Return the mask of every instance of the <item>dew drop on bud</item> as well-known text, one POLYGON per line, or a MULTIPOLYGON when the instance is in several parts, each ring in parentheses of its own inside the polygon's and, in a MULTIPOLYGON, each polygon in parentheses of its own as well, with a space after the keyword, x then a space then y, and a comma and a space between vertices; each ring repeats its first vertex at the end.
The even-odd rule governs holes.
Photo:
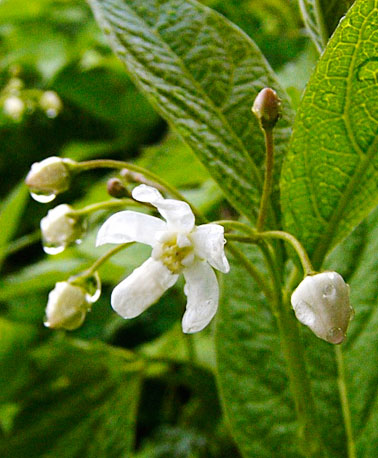
POLYGON ((353 320, 355 316, 355 311, 351 305, 350 310, 350 312, 349 321, 353 320))
POLYGON ((46 194, 40 193, 30 192, 31 197, 36 201, 40 203, 47 203, 51 202, 56 198, 56 194, 50 193, 51 194, 46 194))
POLYGON ((312 326, 316 319, 315 313, 313 311, 310 304, 306 303, 305 301, 301 300, 296 304, 294 309, 297 319, 303 324, 308 326, 312 326))
POLYGON ((58 246, 50 246, 46 244, 43 244, 42 246, 45 253, 51 255, 56 255, 62 253, 65 249, 66 248, 64 245, 58 246))
POLYGON ((87 290, 85 297, 87 302, 91 304, 95 303, 100 297, 101 295, 101 281, 98 272, 95 272, 86 282, 86 292, 87 290))
POLYGON ((324 298, 328 297, 332 297, 336 292, 336 289, 334 285, 330 284, 329 284, 325 286, 323 290, 323 296, 324 298))
POLYGON ((329 330, 327 334, 327 341, 333 344, 339 344, 343 342, 345 338, 345 334, 342 329, 338 327, 334 327, 329 330))

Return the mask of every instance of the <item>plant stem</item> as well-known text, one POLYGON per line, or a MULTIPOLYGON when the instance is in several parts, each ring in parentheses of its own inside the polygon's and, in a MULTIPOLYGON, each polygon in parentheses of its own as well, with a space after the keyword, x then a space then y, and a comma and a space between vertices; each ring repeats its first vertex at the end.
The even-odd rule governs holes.
POLYGON ((267 214, 270 195, 272 187, 273 177, 274 155, 273 128, 263 128, 264 136, 265 137, 266 155, 265 173, 263 189, 262 197, 261 198, 259 212, 256 227, 257 231, 259 232, 263 230, 264 225, 267 214))
POLYGON ((174 197, 180 200, 184 201, 190 205, 190 203, 183 197, 181 193, 177 191, 175 187, 172 186, 164 180, 158 176, 144 168, 127 162, 108 159, 100 159, 96 160, 93 160, 76 163, 75 168, 76 171, 81 171, 90 170, 98 168, 126 169, 131 171, 140 173, 154 182, 161 186, 174 197))
MULTIPOLYGON (((283 240, 291 245, 297 253, 302 265, 305 275, 310 275, 315 273, 312 265, 307 253, 299 241, 292 235, 286 232, 282 231, 274 231, 256 232, 251 228, 249 228, 251 236, 248 237, 235 234, 225 234, 226 239, 230 240, 237 241, 244 243, 256 243, 260 240, 269 239, 279 239, 283 240)), ((250 227, 240 222, 244 227, 250 227)))
POLYGON ((135 200, 127 198, 122 199, 118 199, 105 201, 89 205, 80 209, 76 209, 71 212, 74 216, 84 216, 97 211, 115 207, 120 207, 128 205, 131 206, 144 206, 145 204, 137 202, 135 200))
POLYGON ((89 277, 95 273, 101 265, 107 261, 113 256, 122 250, 134 244, 134 242, 129 242, 122 244, 118 245, 114 248, 113 248, 106 253, 95 261, 91 266, 80 274, 74 277, 76 279, 85 279, 89 277))
POLYGON ((306 367, 304 350, 298 328, 298 324, 289 307, 280 302, 275 308, 275 313, 278 325, 283 353, 286 361, 291 391, 294 399, 295 407, 298 421, 300 426, 299 433, 300 448, 302 453, 308 458, 323 457, 323 448, 320 435, 318 429, 315 406, 311 390, 311 386, 306 367))
POLYGON ((350 411, 349 403, 347 393, 347 389, 345 381, 345 371, 343 355, 341 346, 336 346, 334 347, 338 372, 338 383, 340 399, 342 410, 347 440, 348 458, 356 458, 356 453, 354 440, 353 436, 352 421, 350 411))

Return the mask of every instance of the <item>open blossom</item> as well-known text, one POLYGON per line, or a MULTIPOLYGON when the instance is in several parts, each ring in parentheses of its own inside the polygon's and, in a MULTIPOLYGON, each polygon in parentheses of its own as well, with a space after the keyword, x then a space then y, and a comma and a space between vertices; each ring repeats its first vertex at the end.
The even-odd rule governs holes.
POLYGON ((206 224, 196 227, 192 210, 186 202, 165 198, 154 188, 146 185, 140 185, 133 190, 132 195, 135 200, 149 203, 156 207, 165 220, 141 213, 130 211, 122 211, 111 216, 100 229, 97 238, 97 245, 112 243, 138 242, 150 245, 152 249, 151 257, 113 289, 111 300, 112 308, 124 318, 132 318, 137 316, 158 300, 166 290, 174 285, 181 272, 184 276, 186 283, 184 290, 187 297, 186 311, 182 321, 183 332, 188 333, 198 332, 207 326, 217 311, 219 296, 219 286, 212 267, 226 274, 229 270, 229 265, 224 252, 224 228, 216 224, 206 224))
POLYGON ((314 275, 309 275, 302 281, 293 293, 291 298, 291 302, 297 318, 301 322, 306 325, 320 338, 334 344, 342 343, 345 338, 346 332, 350 321, 353 316, 353 310, 350 304, 349 295, 349 285, 346 284, 341 275, 336 272, 324 272, 314 275))

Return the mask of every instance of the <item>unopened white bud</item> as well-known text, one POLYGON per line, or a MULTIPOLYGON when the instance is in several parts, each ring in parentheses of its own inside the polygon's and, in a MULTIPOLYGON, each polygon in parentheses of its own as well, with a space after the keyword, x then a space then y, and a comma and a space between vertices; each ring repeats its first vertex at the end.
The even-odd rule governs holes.
POLYGON ((4 113, 14 120, 20 120, 25 110, 25 104, 22 99, 17 96, 11 96, 5 99, 3 107, 4 113))
POLYGON ((69 245, 79 241, 84 233, 85 229, 82 218, 75 215, 74 209, 70 206, 66 204, 62 204, 48 211, 47 216, 42 219, 40 224, 43 242, 45 251, 50 254, 56 254, 64 250, 69 245))
POLYGON ((48 327, 53 328, 61 328, 69 330, 73 330, 81 326, 84 321, 87 311, 91 308, 86 298, 86 292, 84 288, 67 282, 58 282, 53 290, 49 293, 44 324, 48 327))
POLYGON ((57 157, 50 157, 42 161, 33 164, 30 171, 27 176, 25 181, 31 192, 36 194, 55 195, 64 192, 69 188, 72 174, 72 169, 75 164, 75 162, 69 159, 65 159, 57 157))
POLYGON ((61 100, 56 92, 52 91, 47 91, 42 94, 42 95, 39 102, 41 107, 46 113, 48 117, 52 118, 56 117, 61 110, 62 108, 62 104, 61 100))
POLYGON ((330 343, 339 344, 343 342, 346 336, 346 332, 350 321, 353 316, 353 310, 350 304, 349 293, 349 285, 346 284, 341 275, 336 272, 325 272, 314 275, 309 275, 302 281, 293 293, 291 297, 291 302, 296 316, 299 321, 310 328, 316 336, 330 343))

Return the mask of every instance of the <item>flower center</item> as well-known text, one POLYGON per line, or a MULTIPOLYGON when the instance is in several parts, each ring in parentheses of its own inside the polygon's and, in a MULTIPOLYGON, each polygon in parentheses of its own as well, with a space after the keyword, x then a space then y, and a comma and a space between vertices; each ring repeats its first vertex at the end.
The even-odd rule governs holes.
POLYGON ((179 274, 185 267, 191 263, 194 258, 193 248, 189 240, 185 237, 185 242, 178 243, 178 239, 177 234, 169 239, 155 246, 152 255, 154 258, 159 260, 174 274, 179 274))

